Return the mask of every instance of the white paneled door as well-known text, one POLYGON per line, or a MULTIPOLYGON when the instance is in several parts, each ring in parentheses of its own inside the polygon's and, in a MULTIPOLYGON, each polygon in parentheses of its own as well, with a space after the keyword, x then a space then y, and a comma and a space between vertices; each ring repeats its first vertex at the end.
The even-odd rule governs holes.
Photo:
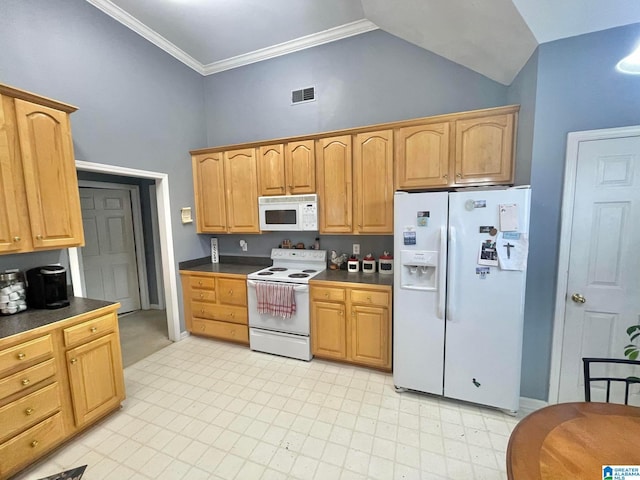
POLYGON ((89 188, 80 188, 80 194, 85 240, 85 246, 81 250, 86 293, 86 297, 120 302, 122 306, 118 314, 140 309, 141 305, 140 300, 130 195, 129 190, 120 190, 89 188))
MULTIPOLYGON (((603 357, 624 358, 624 346, 630 342, 625 330, 640 321, 640 136, 624 137, 580 142, 577 159, 573 216, 570 239, 569 269, 568 273, 558 402, 584 400, 584 386, 581 358, 586 357, 603 357)), ((592 398, 597 401, 604 401, 604 389, 593 385, 592 398)), ((595 374, 613 373, 624 376, 630 374, 618 368, 606 372, 595 368, 595 374)), ((640 406, 640 394, 636 388, 630 403, 640 406)))

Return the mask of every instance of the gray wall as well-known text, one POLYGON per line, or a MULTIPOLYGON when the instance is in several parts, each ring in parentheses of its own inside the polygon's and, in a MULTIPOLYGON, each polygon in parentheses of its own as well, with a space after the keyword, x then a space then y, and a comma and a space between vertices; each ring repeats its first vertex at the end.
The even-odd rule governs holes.
MULTIPOLYGON (((78 106, 79 110, 71 116, 75 153, 76 158, 85 161, 169 173, 171 215, 176 262, 202 256, 202 250, 193 225, 182 226, 179 207, 193 204, 193 194, 189 150, 206 146, 203 100, 203 80, 201 76, 83 0, 1 0, 0 8, 0 81, 78 106)), ((18 268, 67 255, 61 251, 38 254, 1 256, 0 268, 7 266, 18 268)))
POLYGON ((215 74, 205 79, 207 131, 209 145, 221 145, 306 134, 439 114, 503 105, 507 102, 507 87, 463 67, 377 29, 371 32, 244 67, 215 74), (310 86, 316 86, 317 101, 291 106, 291 90, 310 86))
POLYGON ((640 124, 640 76, 622 75, 615 70, 616 63, 634 49, 640 37, 640 24, 628 26, 562 40, 541 45, 538 50, 538 70, 531 172, 532 198, 530 247, 525 318, 526 324, 524 374, 521 392, 523 396, 546 400, 548 396, 550 357, 553 330, 561 206, 566 148, 566 137, 569 132, 640 124))

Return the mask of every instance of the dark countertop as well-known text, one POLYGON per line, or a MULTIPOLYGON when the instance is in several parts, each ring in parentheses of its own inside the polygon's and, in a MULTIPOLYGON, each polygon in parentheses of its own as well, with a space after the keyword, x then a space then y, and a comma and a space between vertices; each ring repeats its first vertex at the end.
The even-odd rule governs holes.
POLYGON ((346 270, 332 270, 328 269, 323 272, 313 277, 312 281, 328 281, 343 282, 358 283, 378 285, 384 285, 393 286, 393 281, 394 275, 392 274, 367 273, 359 272, 349 272, 346 270))
POLYGON ((252 257, 230 256, 220 256, 220 263, 215 264, 211 263, 210 257, 203 257, 179 263, 179 270, 184 271, 211 273, 233 274, 246 275, 265 268, 272 265, 272 260, 267 257, 252 257))
MULTIPOLYGON (((262 269, 273 264, 270 258, 259 257, 220 257, 220 263, 215 264, 211 263, 209 257, 201 258, 179 263, 180 271, 247 275, 262 269)), ((323 272, 315 276, 312 280, 343 282, 393 286, 393 274, 365 273, 361 272, 351 273, 346 270, 332 270, 328 269, 323 272)))
POLYGON ((0 314, 0 339, 2 339, 37 328, 74 317, 100 308, 115 304, 116 302, 98 300, 76 297, 69 297, 70 305, 67 307, 51 310, 45 309, 28 309, 20 313, 6 316, 0 314))

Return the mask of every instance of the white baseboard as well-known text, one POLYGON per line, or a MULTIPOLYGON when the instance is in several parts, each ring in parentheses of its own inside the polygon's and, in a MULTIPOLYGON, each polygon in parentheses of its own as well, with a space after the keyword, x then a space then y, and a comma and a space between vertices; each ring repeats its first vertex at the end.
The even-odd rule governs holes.
POLYGON ((524 414, 528 414, 545 407, 548 406, 548 402, 543 401, 541 400, 524 397, 520 397, 520 412, 524 414))
POLYGON ((188 331, 184 331, 182 332, 181 332, 179 341, 182 340, 183 340, 189 336, 190 336, 190 333, 188 331))

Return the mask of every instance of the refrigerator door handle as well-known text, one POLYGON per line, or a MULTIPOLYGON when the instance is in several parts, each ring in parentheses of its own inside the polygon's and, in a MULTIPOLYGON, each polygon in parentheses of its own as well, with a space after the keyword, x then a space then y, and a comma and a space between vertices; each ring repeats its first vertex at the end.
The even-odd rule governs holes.
POLYGON ((447 236, 446 227, 441 225, 440 232, 440 256, 438 264, 439 271, 438 286, 439 291, 438 298, 438 313, 437 311, 438 318, 443 319, 445 318, 446 285, 446 256, 447 236))
POLYGON ((450 249, 453 253, 450 257, 449 267, 448 286, 447 284, 449 297, 447 303, 447 321, 454 321, 454 306, 456 301, 455 288, 455 282, 451 280, 452 275, 455 275, 456 269, 455 259, 457 250, 456 245, 456 232, 455 227, 449 225, 449 241, 450 249))

